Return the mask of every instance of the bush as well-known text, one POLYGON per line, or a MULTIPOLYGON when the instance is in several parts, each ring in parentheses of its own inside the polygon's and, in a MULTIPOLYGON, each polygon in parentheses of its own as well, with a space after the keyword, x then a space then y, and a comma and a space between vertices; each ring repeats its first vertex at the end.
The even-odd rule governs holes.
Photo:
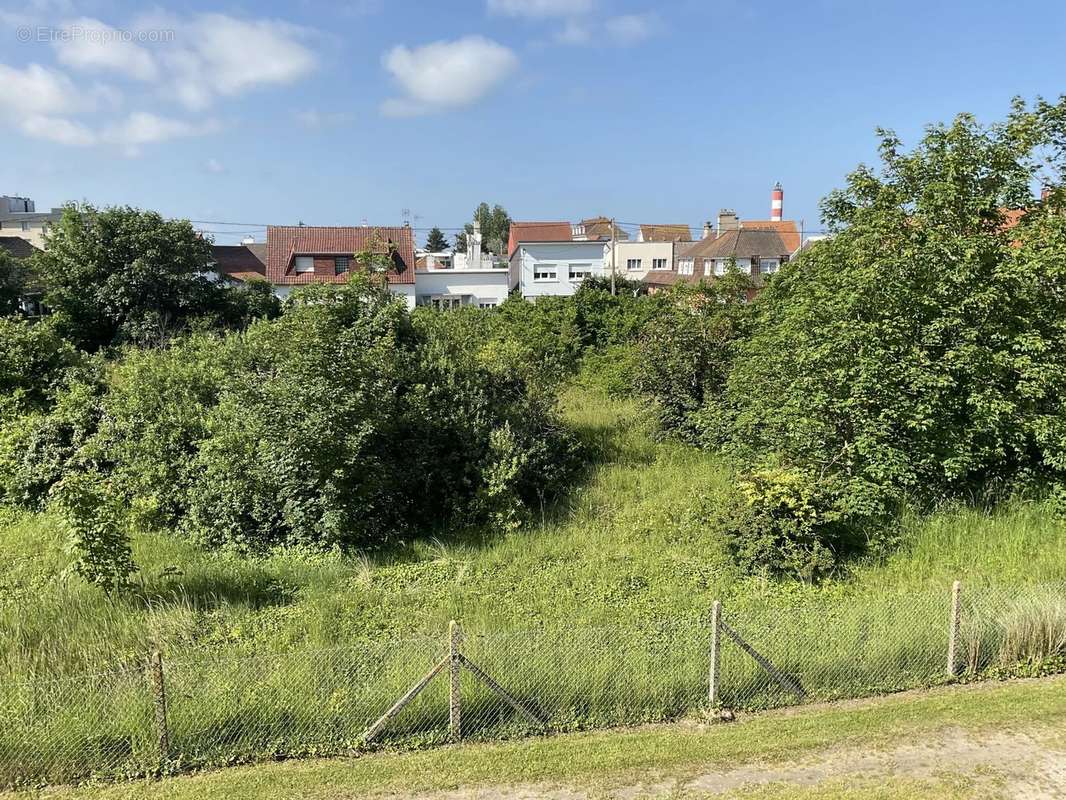
POLYGON ((72 473, 56 485, 54 493, 55 504, 69 527, 71 549, 75 556, 72 566, 73 570, 87 580, 110 594, 128 588, 132 574, 136 571, 128 535, 125 529, 122 501, 111 493, 107 482, 101 475, 90 473, 72 473))
POLYGON ((0 422, 5 416, 25 411, 46 409, 54 399, 55 392, 64 379, 66 370, 80 362, 79 356, 71 344, 58 333, 54 324, 49 320, 33 323, 12 317, 0 317, 0 422))
POLYGON ((577 445, 556 419, 554 395, 541 360, 498 314, 479 311, 409 316, 400 302, 363 275, 342 286, 311 286, 297 294, 280 320, 254 322, 243 335, 185 335, 155 350, 126 349, 103 370, 69 381, 50 412, 40 410, 14 417, 0 434, 0 499, 38 509, 51 486, 86 472, 104 476, 108 494, 130 505, 137 525, 180 530, 205 546, 257 551, 280 545, 375 548, 431 527, 490 523, 510 530, 566 486, 577 459, 577 445))

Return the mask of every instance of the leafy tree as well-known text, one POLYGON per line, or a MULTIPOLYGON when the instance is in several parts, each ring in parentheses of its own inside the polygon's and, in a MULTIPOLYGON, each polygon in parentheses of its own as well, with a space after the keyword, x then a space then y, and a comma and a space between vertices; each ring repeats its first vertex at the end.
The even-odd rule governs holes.
POLYGON ((123 341, 141 344, 159 344, 184 328, 196 317, 217 312, 222 303, 223 289, 201 275, 210 257, 210 244, 199 235, 187 221, 168 221, 156 213, 121 206, 100 210, 88 205, 67 207, 48 235, 47 249, 37 257, 45 289, 45 302, 54 312, 63 330, 76 344, 90 351, 123 341))
POLYGON ((441 252, 448 250, 448 241, 442 230, 438 227, 433 227, 429 232, 426 242, 426 249, 433 252, 441 252))
POLYGON ((0 250, 0 316, 17 313, 19 306, 19 300, 23 286, 23 269, 18 259, 13 258, 10 254, 5 251, 0 250))
MULTIPOLYGON (((498 204, 490 208, 487 203, 482 202, 475 211, 473 216, 474 222, 479 223, 482 236, 482 252, 502 253, 508 240, 511 220, 506 210, 498 204)), ((456 238, 455 250, 465 254, 467 246, 465 234, 458 234, 456 238)), ((473 223, 466 223, 465 228, 466 233, 473 233, 473 223)))
POLYGON ((79 361, 78 354, 68 341, 59 335, 51 318, 35 324, 14 317, 0 318, 0 420, 13 410, 45 410, 51 402, 54 391, 64 377, 64 371, 79 361))
MULTIPOLYGON (((872 530, 907 498, 929 504, 948 497, 996 497, 1035 479, 1060 476, 1066 467, 1066 231, 1061 189, 1040 202, 1032 200, 1030 185, 1063 163, 1066 141, 1060 134, 1066 98, 1054 105, 1041 102, 1031 110, 1017 102, 1006 122, 982 128, 969 114, 930 128, 910 153, 892 132, 881 131, 881 170, 860 167, 823 202, 823 214, 836 235, 814 245, 781 271, 756 303, 758 318, 754 334, 740 346, 721 402, 707 408, 706 421, 723 432, 727 447, 757 471, 764 465, 783 472, 788 497, 818 498, 818 517, 803 521, 804 536, 822 537, 817 570, 824 570, 826 548, 837 559, 848 552, 840 521, 872 530), (1005 226, 1004 208, 1023 209, 1023 223, 1011 231, 1005 226), (797 474, 819 485, 797 492, 793 479, 797 474)), ((761 509, 780 521, 784 503, 761 509)), ((780 497, 761 479, 759 497, 780 497)))

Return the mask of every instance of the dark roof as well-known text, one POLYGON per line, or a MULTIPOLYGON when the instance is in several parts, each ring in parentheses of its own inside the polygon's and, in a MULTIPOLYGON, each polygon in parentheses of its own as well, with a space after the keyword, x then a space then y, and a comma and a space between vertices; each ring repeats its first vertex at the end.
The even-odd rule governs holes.
POLYGON ((234 280, 243 281, 256 277, 265 278, 266 272, 267 245, 262 243, 235 245, 213 245, 212 249, 215 271, 234 280))
POLYGON ((391 284, 413 284, 415 280, 414 242, 411 227, 396 227, 355 226, 345 227, 269 226, 267 233, 266 277, 274 285, 286 285, 316 283, 342 283, 348 280, 348 274, 318 274, 314 272, 294 272, 294 260, 296 256, 352 256, 375 244, 383 248, 391 243, 394 247, 392 268, 386 273, 391 284))
POLYGON ((0 250, 7 252, 10 256, 21 259, 29 257, 39 250, 27 240, 16 236, 0 236, 0 250))
POLYGON ((690 227, 686 224, 641 224, 640 228, 642 239, 649 242, 687 242, 692 240, 690 227))
POLYGON ((700 239, 679 255, 686 257, 719 258, 737 257, 744 258, 754 255, 769 258, 790 255, 797 248, 790 248, 782 235, 774 230, 753 229, 746 227, 739 230, 729 231, 715 238, 700 239))
MULTIPOLYGON (((584 236, 590 239, 610 240, 612 235, 611 226, 611 220, 603 216, 598 216, 591 218, 583 219, 579 224, 584 229, 584 236)), ((629 239, 629 234, 615 223, 614 232, 616 240, 625 241, 629 239)))
POLYGON ((572 240, 572 229, 569 222, 512 222, 510 226, 508 248, 508 256, 513 255, 519 244, 523 242, 559 242, 572 240))

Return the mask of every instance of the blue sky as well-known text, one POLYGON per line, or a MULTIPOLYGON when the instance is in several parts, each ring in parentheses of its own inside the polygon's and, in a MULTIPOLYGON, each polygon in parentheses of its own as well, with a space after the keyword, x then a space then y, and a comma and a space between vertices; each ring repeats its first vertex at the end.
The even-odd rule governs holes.
POLYGON ((255 223, 248 228, 205 225, 208 230, 261 233, 261 223, 398 224, 406 207, 416 228, 462 226, 480 200, 503 203, 515 219, 572 219, 604 213, 629 222, 686 222, 694 227, 729 206, 745 218, 767 218, 772 183, 785 185, 785 215, 818 229, 818 200, 860 162, 875 158, 875 126, 891 127, 912 143, 924 125, 967 110, 988 121, 1004 117, 1012 96, 1056 96, 1066 89, 1066 5, 1058 2, 740 2, 655 2, 648 0, 493 0, 414 3, 380 0, 201 3, 148 6, 116 0, 27 0, 13 5, 0 0, 0 124, 6 147, 0 163, 0 192, 32 196, 41 208, 72 200, 140 206, 191 219, 255 223))

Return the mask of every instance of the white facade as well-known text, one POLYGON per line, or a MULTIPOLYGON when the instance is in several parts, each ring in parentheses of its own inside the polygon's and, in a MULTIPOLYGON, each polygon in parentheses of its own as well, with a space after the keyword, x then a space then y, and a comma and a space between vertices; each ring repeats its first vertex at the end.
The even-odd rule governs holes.
MULTIPOLYGON (((517 247, 510 260, 510 283, 518 288, 524 299, 533 299, 544 296, 569 296, 575 293, 585 278, 591 276, 608 276, 610 269, 610 244, 598 241, 576 241, 572 242, 524 242, 517 247)), ((617 274, 622 275, 623 271, 619 266, 617 274)))
POLYGON ((510 288, 509 271, 506 267, 487 269, 455 269, 421 270, 416 272, 415 304, 443 308, 467 305, 484 308, 496 307, 506 300, 510 288))
MULTIPOLYGON (((652 271, 669 271, 673 269, 674 242, 632 241, 621 241, 616 244, 617 252, 615 258, 617 275, 631 279, 642 280, 652 271)), ((609 267, 610 252, 608 248, 608 271, 609 267)))

